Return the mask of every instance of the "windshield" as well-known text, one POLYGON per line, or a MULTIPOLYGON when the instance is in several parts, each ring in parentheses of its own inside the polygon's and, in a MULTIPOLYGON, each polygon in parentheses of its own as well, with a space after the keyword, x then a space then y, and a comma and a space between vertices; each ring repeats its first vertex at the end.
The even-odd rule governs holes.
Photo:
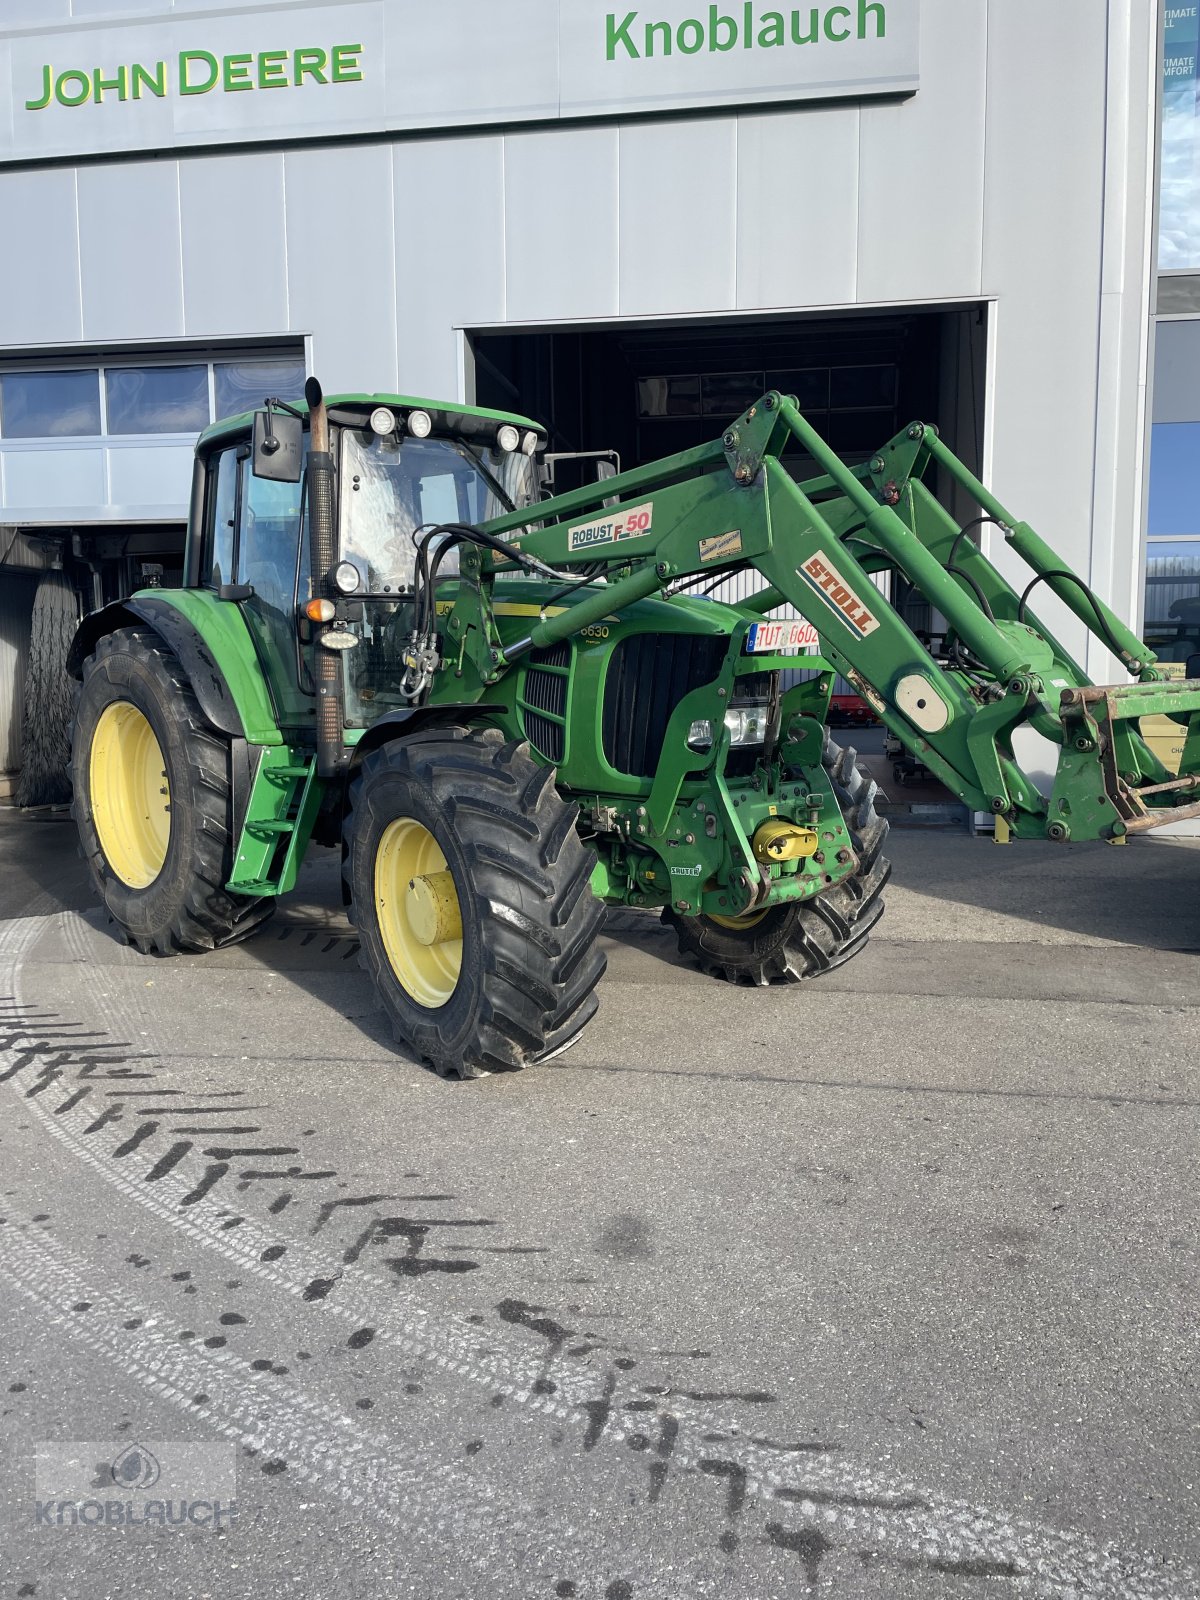
MULTIPOLYGON (((512 510, 537 504, 539 493, 536 462, 518 451, 506 452, 474 442, 395 435, 380 437, 369 430, 344 430, 342 434, 340 517, 340 556, 357 566, 363 593, 392 594, 412 588, 415 564, 414 531, 421 528, 449 522, 481 523, 512 510)), ((441 568, 446 576, 454 570, 453 558, 441 568)))

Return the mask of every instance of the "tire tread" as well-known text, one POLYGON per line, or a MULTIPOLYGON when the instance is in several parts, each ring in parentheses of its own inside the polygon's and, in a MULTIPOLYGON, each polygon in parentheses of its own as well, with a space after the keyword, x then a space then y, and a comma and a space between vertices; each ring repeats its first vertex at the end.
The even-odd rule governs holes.
POLYGON ((860 770, 853 746, 840 746, 826 733, 822 759, 849 829, 857 858, 855 871, 821 895, 793 907, 788 934, 771 949, 761 950, 759 941, 747 935, 743 949, 737 949, 725 931, 701 917, 679 917, 669 909, 663 915, 675 929, 680 950, 709 975, 731 982, 755 986, 811 980, 843 964, 861 950, 885 906, 881 894, 891 875, 891 862, 882 854, 890 823, 875 810, 877 784, 860 770))

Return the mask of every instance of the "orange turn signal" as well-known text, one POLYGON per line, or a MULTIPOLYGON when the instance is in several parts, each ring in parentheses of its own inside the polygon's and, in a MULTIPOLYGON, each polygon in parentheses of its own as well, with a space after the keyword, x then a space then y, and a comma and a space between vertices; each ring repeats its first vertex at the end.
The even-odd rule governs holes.
POLYGON ((333 602, 327 599, 313 599, 305 604, 304 613, 310 622, 325 623, 333 620, 335 615, 335 606, 333 602))

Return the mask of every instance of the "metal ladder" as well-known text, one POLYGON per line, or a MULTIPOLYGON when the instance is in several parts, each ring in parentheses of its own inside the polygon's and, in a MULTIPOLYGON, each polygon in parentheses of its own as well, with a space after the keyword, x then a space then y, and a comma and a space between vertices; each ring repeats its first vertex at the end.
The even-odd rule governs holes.
POLYGON ((316 753, 302 746, 263 746, 238 842, 233 873, 226 886, 230 892, 248 896, 280 895, 294 887, 320 803, 322 787, 316 776, 316 753))

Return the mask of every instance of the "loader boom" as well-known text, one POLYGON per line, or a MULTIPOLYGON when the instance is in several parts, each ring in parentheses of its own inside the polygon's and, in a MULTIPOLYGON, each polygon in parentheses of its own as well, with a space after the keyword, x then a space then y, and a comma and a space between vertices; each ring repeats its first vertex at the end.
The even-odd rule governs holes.
POLYGON ((772 391, 746 412, 718 441, 546 502, 538 508, 541 526, 530 530, 528 509, 490 521, 485 532, 510 538, 514 557, 478 547, 466 554, 446 638, 485 686, 497 683, 526 653, 548 647, 651 594, 673 592, 750 567, 767 586, 739 606, 748 622, 785 603, 813 622, 823 654, 791 663, 844 674, 902 742, 969 807, 997 815, 1015 838, 1113 840, 1200 812, 1187 798, 1200 787, 1200 682, 1164 682, 1152 653, 1026 523, 1014 518, 926 424, 914 423, 860 467, 850 469, 808 424, 792 399, 772 391), (562 590, 572 603, 544 609, 525 634, 505 643, 495 619, 495 578, 516 560, 576 575, 562 590), (1028 605, 1029 594, 1042 583, 1122 662, 1136 682, 1098 689, 1028 605), (871 579, 888 571, 903 579, 947 621, 946 647, 935 657, 871 579), (1013 735, 1025 725, 1061 747, 1053 791, 1044 796, 1014 754, 1013 735), (1166 713, 1189 728, 1180 775, 1168 772, 1139 734, 1138 717, 1166 713), (1031 570, 1031 582, 1020 595, 969 536, 976 523, 992 523, 1031 570), (923 480, 932 466, 959 485, 981 508, 981 516, 961 529, 923 480), (797 484, 780 459, 794 440, 823 468, 822 476, 797 484), (587 582, 600 569, 608 581, 587 582))

